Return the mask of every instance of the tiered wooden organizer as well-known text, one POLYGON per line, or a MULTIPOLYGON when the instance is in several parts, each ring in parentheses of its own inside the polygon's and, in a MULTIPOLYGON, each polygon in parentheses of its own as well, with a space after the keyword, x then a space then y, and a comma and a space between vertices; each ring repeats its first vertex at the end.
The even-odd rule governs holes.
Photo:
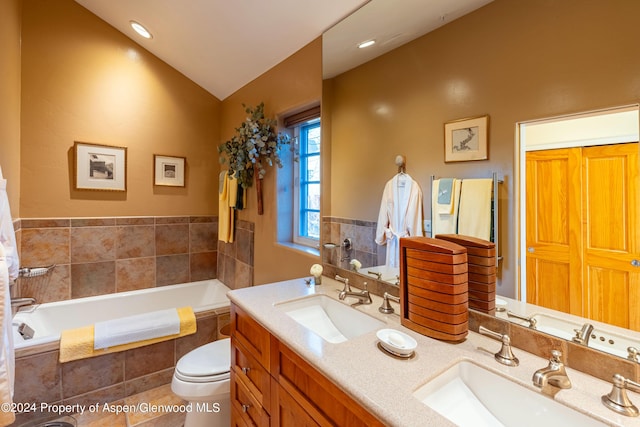
POLYGON ((441 235, 437 235, 436 239, 446 240, 467 248, 468 266, 468 283, 469 307, 476 310, 491 314, 495 314, 496 280, 496 253, 495 244, 486 240, 468 236, 453 234, 445 234, 441 235))
POLYGON ((467 249, 453 242, 425 237, 400 238, 400 285, 401 307, 401 324, 421 334, 444 341, 457 342, 463 341, 468 333, 468 282, 467 249))

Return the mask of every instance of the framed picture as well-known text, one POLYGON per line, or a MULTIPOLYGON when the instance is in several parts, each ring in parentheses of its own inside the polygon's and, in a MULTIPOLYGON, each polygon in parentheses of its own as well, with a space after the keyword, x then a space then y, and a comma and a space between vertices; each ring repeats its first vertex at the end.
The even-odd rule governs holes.
POLYGON ((182 157, 154 155, 154 185, 163 186, 168 186, 185 187, 185 166, 186 158, 182 157))
POLYGON ((76 190, 121 191, 126 191, 126 160, 127 148, 97 144, 78 142, 74 142, 74 149, 75 158, 74 171, 74 182, 76 190))
POLYGON ((484 160, 488 159, 488 123, 489 115, 458 120, 445 123, 444 127, 445 137, 445 162, 454 162, 484 160))

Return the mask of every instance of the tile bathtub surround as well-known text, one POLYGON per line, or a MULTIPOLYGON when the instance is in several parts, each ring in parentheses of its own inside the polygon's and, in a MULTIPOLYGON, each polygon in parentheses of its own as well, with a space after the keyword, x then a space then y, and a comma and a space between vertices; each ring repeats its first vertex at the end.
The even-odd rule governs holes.
MULTIPOLYGON (((61 364, 58 360, 59 354, 57 350, 23 356, 16 354, 16 374, 14 402, 42 402, 54 404, 100 404, 122 400, 139 393, 171 383, 176 362, 185 354, 195 348, 222 337, 219 333, 219 323, 229 322, 229 308, 199 314, 197 318, 197 332, 192 335, 139 348, 61 364)), ((18 414, 17 425, 35 418, 44 417, 51 414, 33 413, 18 414)))
POLYGON ((218 279, 231 289, 236 289, 253 286, 254 256, 254 223, 241 220, 236 220, 235 237, 234 242, 230 243, 225 243, 218 240, 217 263, 217 269, 218 279))
POLYGON ((132 217, 23 219, 14 223, 21 257, 21 266, 34 267, 57 264, 43 286, 44 279, 20 278, 14 296, 34 296, 40 303, 154 287, 218 277, 217 216, 183 216, 178 217, 132 217))

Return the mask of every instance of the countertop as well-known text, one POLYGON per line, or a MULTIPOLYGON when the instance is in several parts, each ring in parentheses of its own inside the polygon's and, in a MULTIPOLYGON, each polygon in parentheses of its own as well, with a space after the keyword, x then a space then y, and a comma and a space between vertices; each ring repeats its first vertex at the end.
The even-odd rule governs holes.
MULTIPOLYGON (((495 361, 493 354, 500 349, 500 342, 471 331, 464 342, 457 344, 446 343, 426 337, 400 325, 399 305, 391 301, 396 313, 386 315, 377 311, 383 299, 372 294, 373 305, 361 305, 355 308, 387 323, 387 327, 399 330, 413 337, 418 342, 415 358, 403 360, 387 355, 377 347, 378 340, 374 331, 338 344, 328 343, 297 323, 274 304, 314 294, 325 294, 337 300, 337 295, 343 284, 325 276, 320 286, 307 286, 302 278, 228 292, 229 299, 249 314, 269 331, 386 424, 394 426, 454 426, 451 422, 413 397, 414 391, 459 361, 470 360, 496 373, 539 393, 531 380, 533 372, 548 365, 548 360, 515 348, 513 350, 520 363, 519 367, 507 367, 495 361)), ((567 367, 567 373, 573 384, 571 389, 561 391, 555 396, 556 400, 610 425, 640 427, 640 419, 620 415, 604 407, 599 399, 611 390, 611 384, 567 367)), ((640 395, 629 391, 629 397, 636 405, 640 405, 640 395)), ((345 303, 353 303, 355 299, 347 297, 345 303)))

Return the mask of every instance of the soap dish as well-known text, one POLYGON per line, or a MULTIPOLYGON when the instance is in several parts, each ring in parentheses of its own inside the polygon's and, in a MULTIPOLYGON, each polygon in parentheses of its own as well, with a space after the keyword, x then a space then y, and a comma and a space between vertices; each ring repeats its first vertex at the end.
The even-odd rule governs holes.
POLYGON ((392 354, 399 357, 411 357, 413 354, 417 346, 416 340, 404 333, 400 331, 392 329, 382 329, 377 331, 376 335, 379 340, 379 343, 382 348, 392 354))

